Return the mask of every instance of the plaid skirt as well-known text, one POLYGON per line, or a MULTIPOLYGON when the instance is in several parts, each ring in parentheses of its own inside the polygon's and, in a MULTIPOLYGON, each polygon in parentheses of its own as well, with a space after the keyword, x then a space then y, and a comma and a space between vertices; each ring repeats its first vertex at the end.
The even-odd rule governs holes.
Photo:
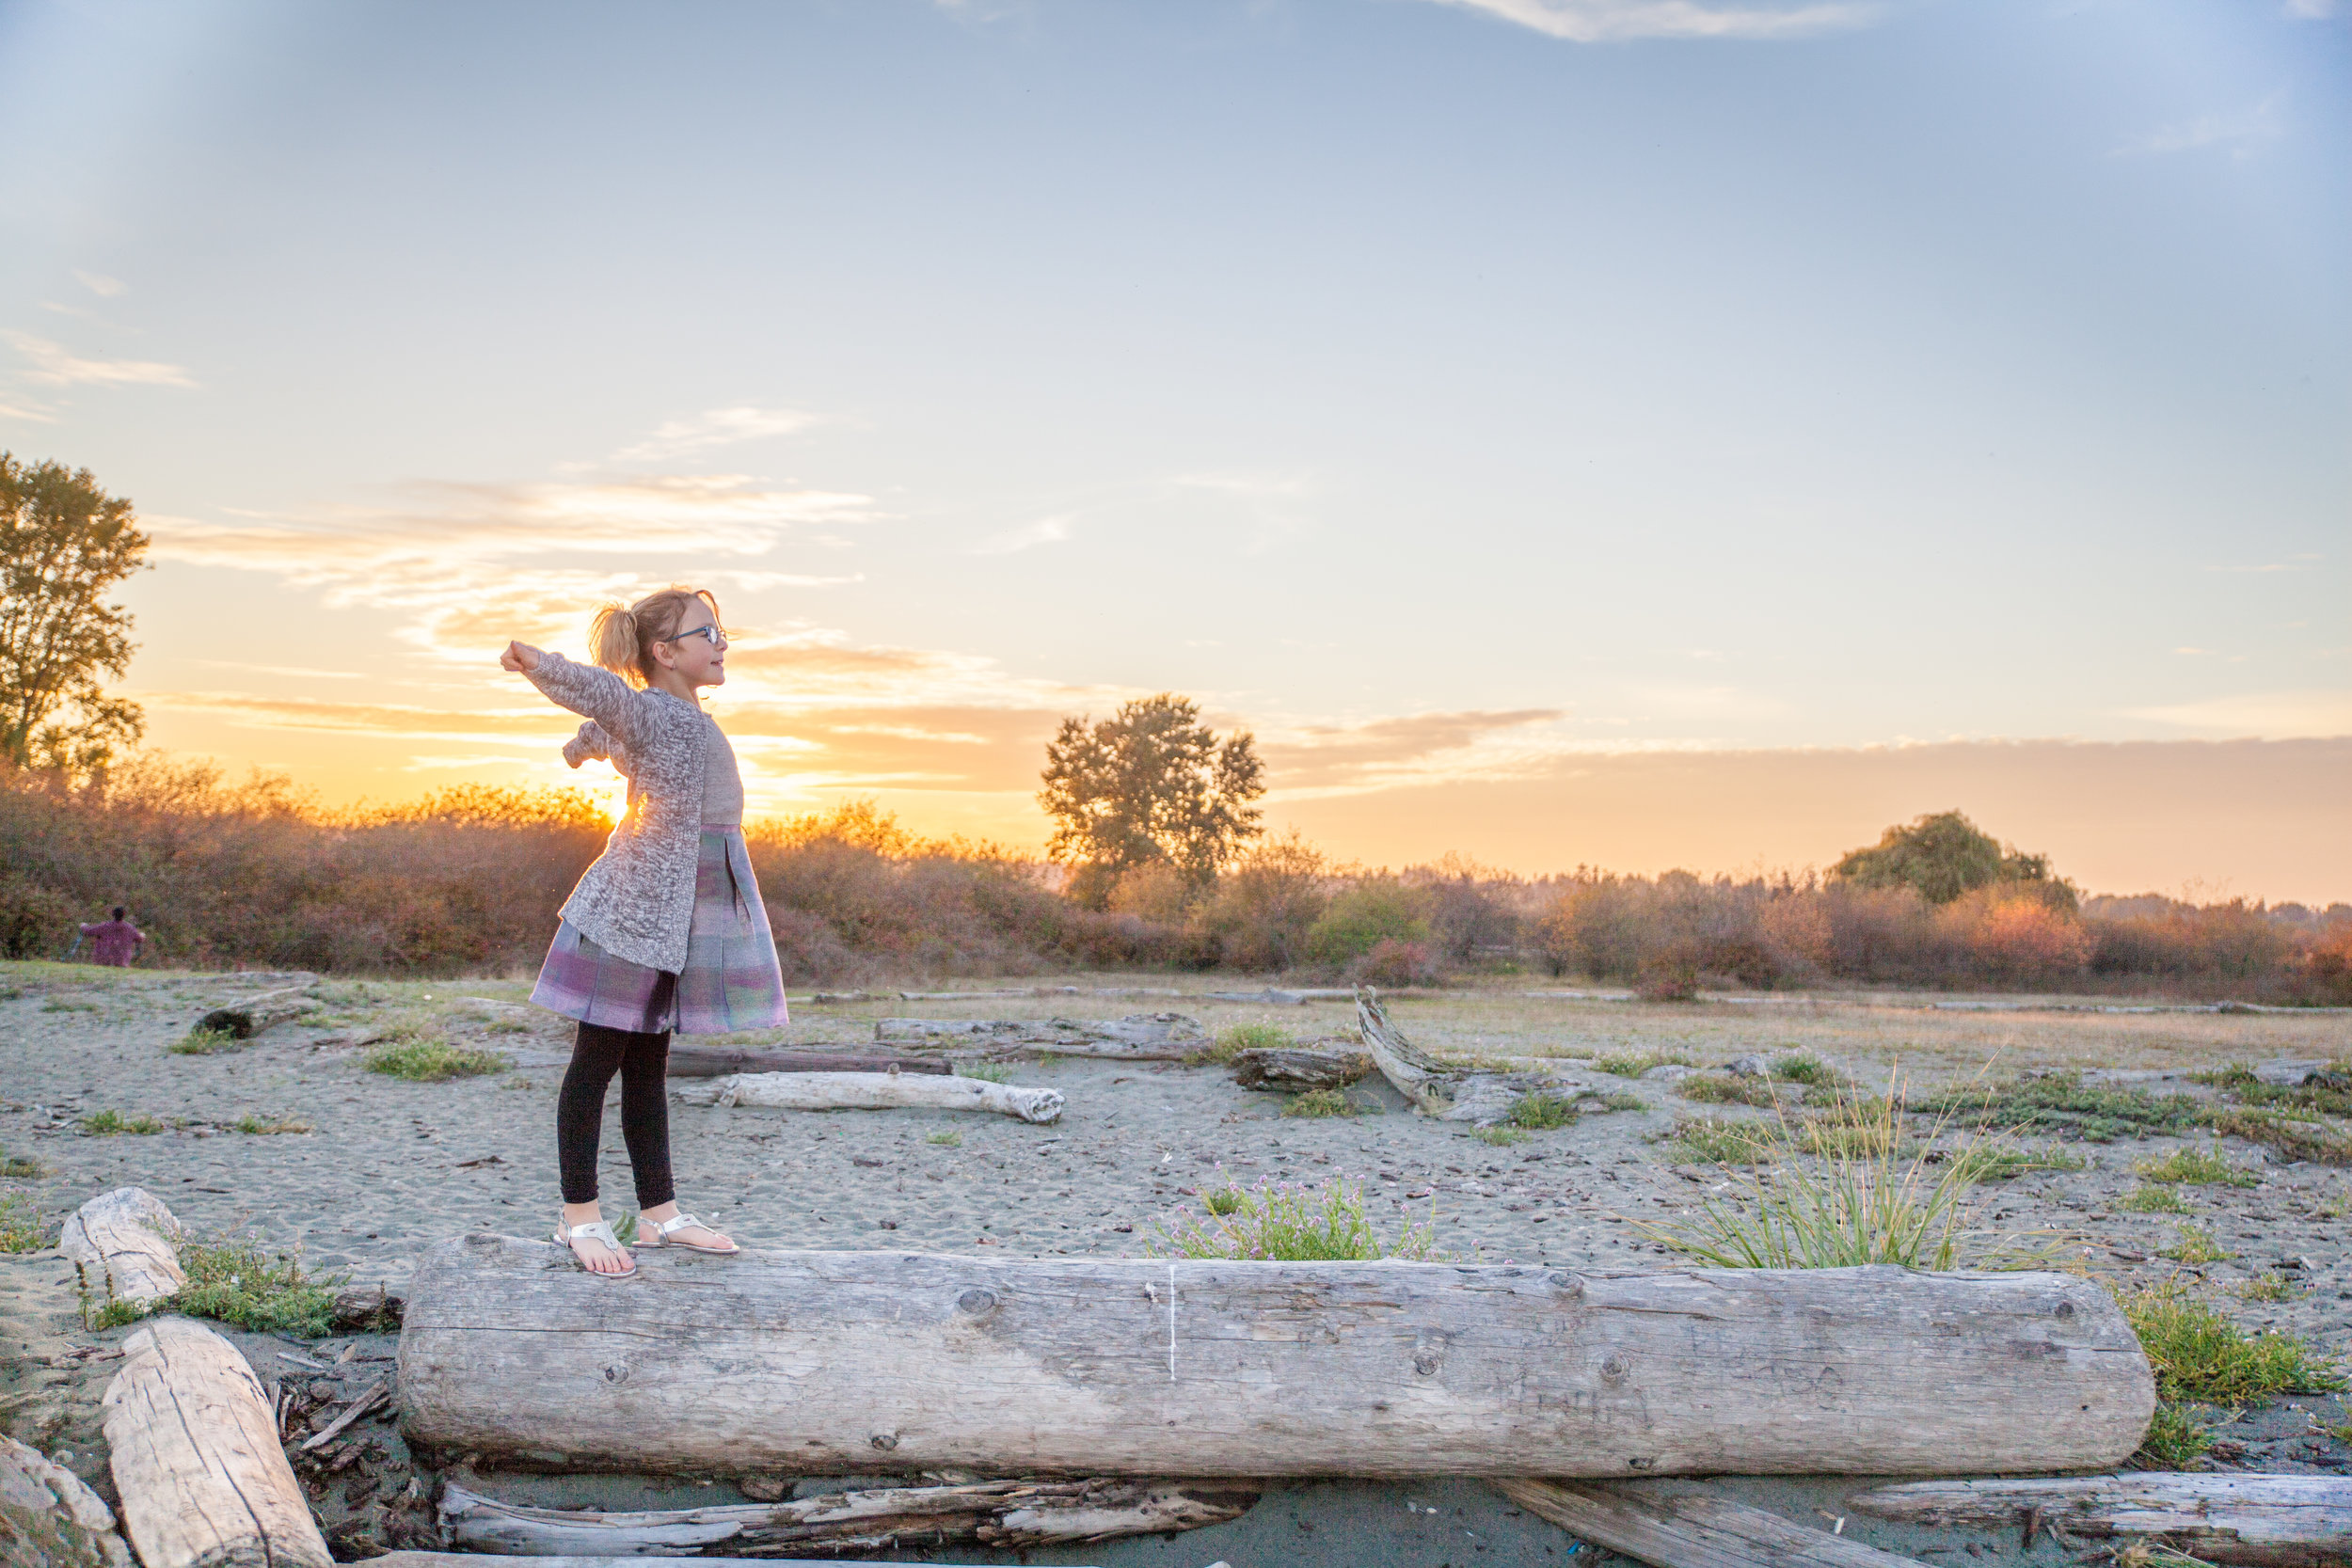
POLYGON ((561 923, 530 1000, 568 1019, 639 1033, 722 1034, 782 1026, 789 1022, 777 953, 739 828, 702 831, 688 947, 683 969, 674 975, 612 956, 564 921, 561 923))

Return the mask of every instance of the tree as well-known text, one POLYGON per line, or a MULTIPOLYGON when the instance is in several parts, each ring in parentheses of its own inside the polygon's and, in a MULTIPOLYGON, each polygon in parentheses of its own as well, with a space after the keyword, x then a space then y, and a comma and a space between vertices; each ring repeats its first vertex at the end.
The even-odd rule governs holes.
POLYGON ((137 704, 103 693, 102 675, 122 676, 132 657, 131 617, 121 605, 103 602, 107 591, 142 566, 150 539, 136 528, 131 501, 104 495, 91 473, 49 461, 28 466, 0 451, 0 759, 15 766, 92 772, 103 769, 118 745, 135 741, 144 730, 144 716, 137 704))
POLYGON ((1126 704, 1109 720, 1065 719, 1049 749, 1039 800, 1057 824, 1048 847, 1053 860, 1076 866, 1072 891, 1081 901, 1101 909, 1122 875, 1156 862, 1170 864, 1195 888, 1206 887, 1241 844, 1262 833, 1261 812, 1249 803, 1263 794, 1263 770, 1250 734, 1238 731, 1221 740, 1199 720, 1199 709, 1189 699, 1164 693, 1126 704))
POLYGON ((1984 834, 1960 811, 1923 816, 1907 826, 1888 827, 1876 846, 1849 852, 1831 868, 1830 877, 1867 889, 1909 887, 1930 904, 1946 905, 1975 890, 1997 883, 2033 884, 2033 891, 2071 911, 2075 902, 2073 885, 2051 876, 2048 856, 2025 854, 1984 834))

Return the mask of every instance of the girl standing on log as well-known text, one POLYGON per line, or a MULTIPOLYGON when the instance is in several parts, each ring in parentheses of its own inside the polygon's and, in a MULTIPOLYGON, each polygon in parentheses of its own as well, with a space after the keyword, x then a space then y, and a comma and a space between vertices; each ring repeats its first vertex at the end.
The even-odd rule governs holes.
POLYGON ((597 610, 589 629, 595 668, 514 641, 500 660, 556 703, 588 719, 563 752, 569 766, 607 757, 628 781, 627 814, 561 910, 561 922, 531 1000, 579 1023, 576 1046, 558 1101, 557 1137, 564 1206, 554 1240, 569 1244, 584 1269, 609 1278, 630 1276, 636 1265, 599 1213, 596 1162, 606 1091, 616 1070, 622 1080, 622 1127, 642 1213, 639 1243, 728 1255, 739 1249, 729 1238, 677 1209, 670 1167, 665 1069, 670 1035, 779 1027, 788 1022, 777 955, 740 831, 743 790, 733 750, 697 698, 698 689, 723 684, 726 640, 713 595, 677 587, 597 610))

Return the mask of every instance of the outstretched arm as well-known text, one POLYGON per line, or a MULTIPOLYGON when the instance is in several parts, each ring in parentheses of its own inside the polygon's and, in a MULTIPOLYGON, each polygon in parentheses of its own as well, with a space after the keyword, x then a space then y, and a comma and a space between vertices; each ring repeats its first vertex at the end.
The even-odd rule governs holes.
POLYGON ((604 760, 614 756, 616 743, 594 720, 582 724, 574 737, 562 748, 562 754, 569 767, 576 769, 588 760, 604 760))
POLYGON ((627 745, 639 727, 638 721, 644 699, 615 675, 596 666, 578 663, 560 655, 512 641, 501 658, 501 668, 523 673, 546 697, 596 722, 627 745))

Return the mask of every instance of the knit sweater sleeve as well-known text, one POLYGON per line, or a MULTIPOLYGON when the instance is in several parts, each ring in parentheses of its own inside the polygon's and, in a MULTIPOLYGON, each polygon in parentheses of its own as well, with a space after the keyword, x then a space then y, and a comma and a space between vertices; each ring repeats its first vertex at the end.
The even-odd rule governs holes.
POLYGON ((645 724, 647 697, 606 670, 576 662, 555 653, 543 653, 535 668, 526 673, 526 677, 550 700, 590 720, 626 746, 634 742, 645 724))

